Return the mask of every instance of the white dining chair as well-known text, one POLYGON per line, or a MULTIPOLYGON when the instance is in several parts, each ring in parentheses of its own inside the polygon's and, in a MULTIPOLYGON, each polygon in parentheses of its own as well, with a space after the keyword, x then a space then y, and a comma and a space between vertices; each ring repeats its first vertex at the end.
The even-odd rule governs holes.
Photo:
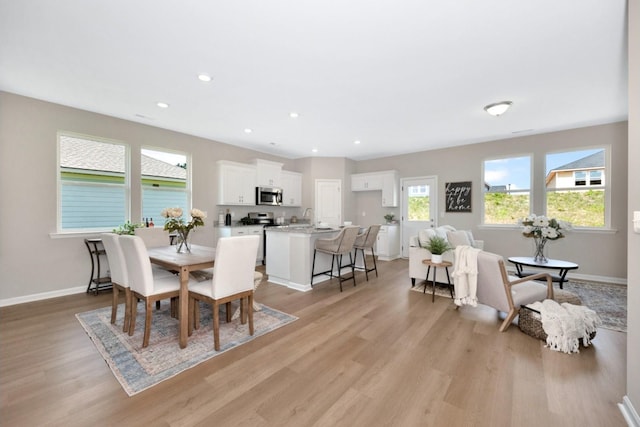
MULTIPOLYGON (((131 309, 129 335, 134 335, 137 312, 137 300, 145 301, 145 327, 142 347, 148 347, 152 317, 152 306, 154 302, 172 298, 172 313, 176 313, 174 302, 178 299, 180 291, 180 281, 178 276, 154 277, 151 264, 147 250, 142 239, 138 236, 123 235, 119 237, 123 253, 126 260, 126 267, 132 300, 131 309)), ((190 280, 189 286, 193 285, 190 280)))
POLYGON ((215 263, 213 269, 213 278, 209 281, 200 282, 189 286, 189 336, 193 331, 194 327, 198 327, 200 321, 197 308, 198 301, 203 301, 212 305, 214 347, 217 352, 220 348, 219 325, 219 305, 226 304, 226 321, 231 322, 231 301, 240 300, 240 319, 242 324, 246 323, 248 317, 250 335, 254 334, 253 317, 253 301, 256 254, 259 246, 259 236, 253 235, 219 238, 217 243, 215 263))
POLYGON ((115 324, 120 291, 124 292, 125 296, 125 307, 124 314, 123 331, 127 332, 129 330, 131 309, 131 298, 129 284, 126 267, 126 263, 119 240, 119 235, 112 233, 106 233, 101 236, 103 245, 104 246, 109 264, 111 280, 113 287, 111 320, 111 324, 115 324))

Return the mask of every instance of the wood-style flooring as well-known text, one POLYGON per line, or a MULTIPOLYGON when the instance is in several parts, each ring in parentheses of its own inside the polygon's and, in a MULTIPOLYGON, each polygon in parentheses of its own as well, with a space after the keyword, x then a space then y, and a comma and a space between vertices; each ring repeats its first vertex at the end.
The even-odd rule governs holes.
POLYGON ((76 319, 76 313, 110 305, 111 293, 96 296, 83 294, 0 308, 0 426, 212 426, 625 426, 617 405, 625 394, 626 334, 603 329, 599 330, 592 346, 572 355, 549 351, 541 342, 524 334, 514 324, 504 333, 498 332, 499 320, 495 311, 485 307, 456 309, 450 299, 438 297, 433 304, 430 296, 410 291, 407 260, 379 262, 379 277, 357 273, 357 287, 347 281, 341 294, 336 280, 321 283, 305 294, 265 282, 256 292, 256 300, 300 318, 295 322, 216 357, 133 397, 128 397, 76 319))

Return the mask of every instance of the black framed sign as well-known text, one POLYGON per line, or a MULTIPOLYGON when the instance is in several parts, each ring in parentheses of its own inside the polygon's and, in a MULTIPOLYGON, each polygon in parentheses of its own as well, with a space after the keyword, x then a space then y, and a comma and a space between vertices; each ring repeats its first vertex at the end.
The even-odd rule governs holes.
POLYGON ((446 212, 471 212, 471 197, 472 181, 466 181, 464 182, 453 182, 445 184, 446 212))

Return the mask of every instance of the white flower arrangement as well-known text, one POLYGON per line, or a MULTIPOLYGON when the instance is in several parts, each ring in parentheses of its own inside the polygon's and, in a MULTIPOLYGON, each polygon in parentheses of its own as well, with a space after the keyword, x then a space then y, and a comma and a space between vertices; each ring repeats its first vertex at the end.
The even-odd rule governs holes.
POLYGON ((565 237, 566 231, 571 230, 571 224, 564 221, 559 221, 553 218, 550 219, 545 216, 539 216, 532 214, 525 218, 518 221, 519 223, 524 226, 522 233, 525 237, 531 237, 535 239, 556 240, 565 237))

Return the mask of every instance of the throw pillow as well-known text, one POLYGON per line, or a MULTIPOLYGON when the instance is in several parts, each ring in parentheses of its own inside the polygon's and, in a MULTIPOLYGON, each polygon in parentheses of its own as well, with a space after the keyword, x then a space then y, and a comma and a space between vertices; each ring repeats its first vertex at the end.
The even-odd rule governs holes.
POLYGON ((437 227, 435 230, 436 235, 445 239, 446 241, 447 237, 447 233, 450 231, 455 231, 455 229, 453 227, 449 226, 440 226, 442 227, 437 227))
POLYGON ((462 245, 473 246, 473 241, 469 239, 469 234, 465 231, 459 230, 461 231, 449 231, 447 234, 447 238, 450 245, 455 248, 462 245))
POLYGON ((431 238, 436 236, 436 232, 432 229, 423 229, 425 230, 420 230, 419 233, 418 238, 420 246, 423 247, 428 243, 431 238))

